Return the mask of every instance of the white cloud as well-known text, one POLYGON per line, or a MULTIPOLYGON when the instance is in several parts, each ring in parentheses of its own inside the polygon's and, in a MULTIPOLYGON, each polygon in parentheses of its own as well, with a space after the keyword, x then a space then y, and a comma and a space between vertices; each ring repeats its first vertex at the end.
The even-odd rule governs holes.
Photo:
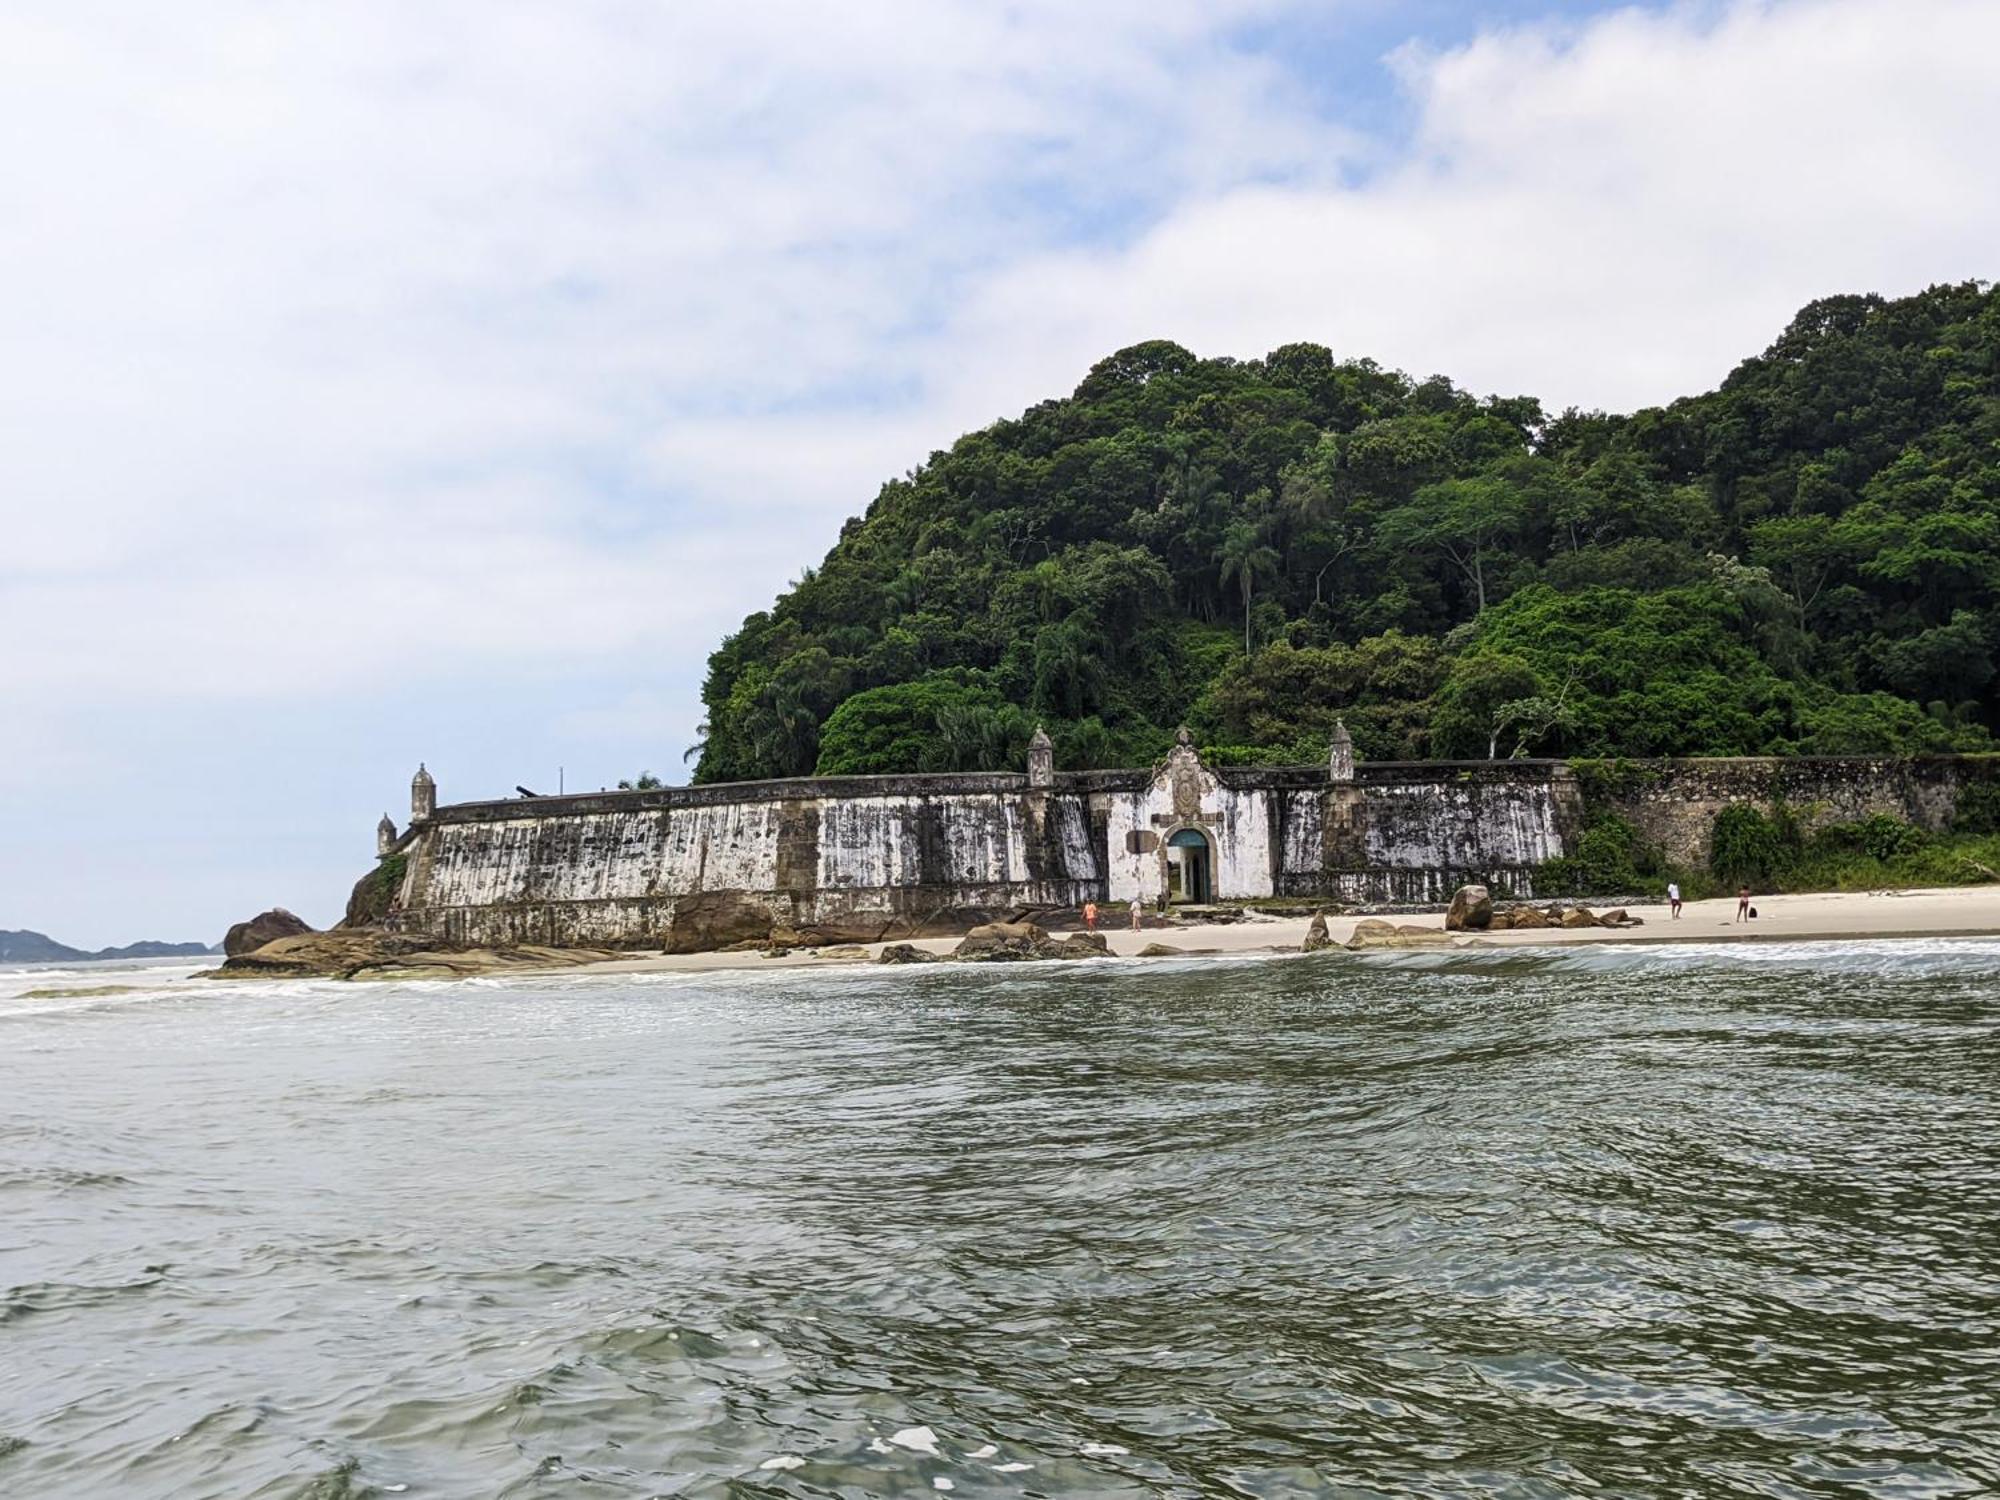
POLYGON ((1240 188, 1182 206, 1129 248, 1113 255, 1062 253, 1025 260, 994 280, 955 336, 986 355, 974 406, 1142 337, 1172 336, 1205 353, 1256 354, 1301 337, 1485 390, 1541 395, 1548 403, 1627 409, 1713 386, 1737 360, 1762 348, 1806 300, 1841 291, 1909 292, 1935 281, 1993 277, 2000 240, 2000 158, 1980 144, 2000 137, 2000 93, 1990 85, 1990 59, 2000 55, 2000 8, 1970 0, 1797 3, 1622 12, 1582 26, 1520 28, 1443 55, 1407 54, 1400 70, 1418 108, 1417 138, 1402 164, 1355 187, 1240 188))
POLYGON ((1054 242, 1096 182, 1122 177, 1142 203, 1210 189, 1247 168, 1297 163, 1307 134, 1270 111, 1286 89, 1276 66, 1211 43, 1255 4, 743 6, 713 3, 354 5, 323 11, 217 1, 152 16, 64 0, 0 17, 0 136, 18 143, 0 186, 0 276, 17 293, 0 302, 0 406, 11 418, 0 464, 10 540, 0 631, 38 644, 17 669, 35 694, 166 685, 229 696, 346 686, 386 670, 458 672, 535 653, 646 653, 664 639, 709 642, 825 542, 829 507, 863 504, 876 481, 909 465, 911 381, 911 335, 979 265, 1054 242), (773 451, 797 411, 815 443, 773 451))

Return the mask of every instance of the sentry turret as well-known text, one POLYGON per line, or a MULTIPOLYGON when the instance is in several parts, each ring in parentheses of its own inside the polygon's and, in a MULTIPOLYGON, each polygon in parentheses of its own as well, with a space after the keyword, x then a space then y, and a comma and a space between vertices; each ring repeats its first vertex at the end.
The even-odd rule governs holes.
POLYGON ((411 782, 411 821, 415 823, 429 820, 434 815, 436 808, 436 790, 435 781, 422 763, 411 782))
POLYGON ((1356 761, 1352 739, 1342 720, 1337 719, 1329 751, 1329 777, 1334 782, 1352 782, 1355 778, 1356 761))
POLYGON ((1028 783, 1031 788, 1040 789, 1052 788, 1054 779, 1054 748, 1051 739, 1039 724, 1028 746, 1028 783))

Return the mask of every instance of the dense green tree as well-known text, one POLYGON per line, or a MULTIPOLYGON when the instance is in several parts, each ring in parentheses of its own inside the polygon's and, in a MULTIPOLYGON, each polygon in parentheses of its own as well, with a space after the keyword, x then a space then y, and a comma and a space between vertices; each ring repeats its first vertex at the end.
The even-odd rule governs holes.
POLYGON ((1483 613, 1488 603, 1488 563, 1496 551, 1522 531, 1528 517, 1525 496, 1506 478, 1496 474, 1426 485, 1408 503, 1385 514, 1376 527, 1376 538, 1385 548, 1432 548, 1442 554, 1464 577, 1473 590, 1473 614, 1483 613))
POLYGON ((1230 662, 1215 679, 1197 714, 1199 725, 1213 741, 1268 751, 1257 758, 1309 762, 1324 755, 1336 722, 1345 722, 1362 756, 1379 759, 1416 759, 1428 753, 1431 701, 1444 675, 1444 653, 1435 640, 1392 633, 1345 645, 1300 648, 1281 641, 1230 662))
POLYGON ((1023 759, 1033 727, 1028 717, 973 672, 950 669, 912 681, 868 689, 848 697, 828 718, 821 733, 816 771, 820 775, 883 774, 898 772, 973 770, 1023 759))
POLYGON ((1365 755, 1891 752, 1986 745, 2000 720, 2000 293, 1968 282, 1900 299, 1847 295, 1818 300, 1713 391, 1626 416, 1570 410, 1550 418, 1530 396, 1476 397, 1438 376, 1421 381, 1305 343, 1259 360, 1204 359, 1163 340, 1121 351, 1096 365, 1072 394, 965 436, 880 492, 820 561, 710 657, 697 779, 712 781, 830 769, 1015 766, 1034 716, 1045 720, 1065 766, 1142 763, 1160 754, 1183 719, 1235 759, 1317 758, 1334 719, 1345 717, 1365 755))

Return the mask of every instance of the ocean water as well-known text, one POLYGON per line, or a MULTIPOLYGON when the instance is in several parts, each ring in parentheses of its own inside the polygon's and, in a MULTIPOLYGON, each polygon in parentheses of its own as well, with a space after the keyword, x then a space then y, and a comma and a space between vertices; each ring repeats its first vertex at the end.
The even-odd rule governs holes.
POLYGON ((1915 942, 1040 965, 1001 968, 528 978, 454 984, 213 986, 158 965, 0 972, 0 1495, 11 1497, 611 1497, 685 1495, 1402 1496, 1961 1496, 2000 1494, 2000 943, 1915 942), (120 995, 23 999, 27 989, 132 984, 120 995))

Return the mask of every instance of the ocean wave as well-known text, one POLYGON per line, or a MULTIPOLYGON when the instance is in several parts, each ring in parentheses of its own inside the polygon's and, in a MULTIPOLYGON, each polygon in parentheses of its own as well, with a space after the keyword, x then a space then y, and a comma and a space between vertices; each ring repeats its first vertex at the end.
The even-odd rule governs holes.
POLYGON ((1726 943, 1627 942, 1551 944, 1547 946, 1508 945, 1372 950, 1340 955, 1375 968, 1419 973, 1512 975, 1567 974, 1616 976, 1699 971, 1753 973, 1783 971, 1805 974, 1848 974, 1910 977, 2000 975, 2000 938, 1904 938, 1726 943))

